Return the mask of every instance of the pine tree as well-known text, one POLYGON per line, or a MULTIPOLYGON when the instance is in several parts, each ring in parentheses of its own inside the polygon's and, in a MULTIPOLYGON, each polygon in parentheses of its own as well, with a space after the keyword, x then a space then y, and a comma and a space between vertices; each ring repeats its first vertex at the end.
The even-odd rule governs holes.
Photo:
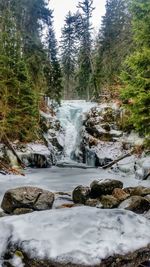
POLYGON ((132 35, 130 28, 131 28, 131 15, 129 11, 129 2, 124 0, 107 0, 106 5, 106 13, 102 20, 102 25, 99 33, 98 42, 99 47, 96 60, 96 65, 95 76, 97 84, 97 88, 99 88, 97 95, 102 88, 107 88, 110 90, 111 87, 117 85, 119 79, 118 77, 121 71, 122 63, 127 55, 129 54, 131 49, 132 35))
POLYGON ((47 89, 46 94, 52 99, 59 103, 61 98, 62 92, 62 76, 60 64, 58 58, 58 50, 57 43, 53 26, 53 22, 52 18, 49 18, 48 27, 47 41, 48 57, 48 63, 45 67, 45 72, 47 83, 47 89))
POLYGON ((137 131, 138 131, 142 134, 150 136, 150 68, 149 70, 150 62, 150 4, 149 0, 132 0, 131 11, 133 15, 133 19, 134 45, 134 50, 133 54, 126 59, 124 69, 121 74, 123 83, 124 83, 124 87, 122 91, 122 97, 125 103, 127 102, 126 108, 130 110, 131 114, 130 121, 133 125, 137 131))
POLYGON ((70 11, 69 12, 66 16, 65 20, 65 24, 62 30, 61 43, 61 58, 62 64, 63 76, 64 92, 67 98, 72 97, 73 93, 74 89, 75 91, 74 84, 74 77, 76 65, 77 55, 77 48, 76 29, 76 15, 72 15, 70 11))
POLYGON ((32 89, 32 85, 26 66, 24 59, 22 55, 21 42, 21 38, 19 33, 17 30, 16 23, 13 15, 8 7, 3 10, 1 22, 0 41, 0 104, 0 125, 1 137, 5 134, 9 135, 12 138, 18 138, 21 140, 33 138, 35 132, 38 116, 38 106, 36 102, 36 98, 33 94, 32 89))
POLYGON ((79 54, 78 59, 78 63, 77 82, 77 89, 81 97, 85 97, 89 99, 91 94, 92 94, 90 86, 90 83, 92 71, 91 53, 92 45, 92 40, 91 36, 92 28, 90 20, 91 19, 93 10, 94 10, 93 5, 93 1, 91 0, 83 0, 81 3, 80 1, 78 6, 81 11, 81 15, 79 12, 78 27, 77 29, 80 42, 79 54))

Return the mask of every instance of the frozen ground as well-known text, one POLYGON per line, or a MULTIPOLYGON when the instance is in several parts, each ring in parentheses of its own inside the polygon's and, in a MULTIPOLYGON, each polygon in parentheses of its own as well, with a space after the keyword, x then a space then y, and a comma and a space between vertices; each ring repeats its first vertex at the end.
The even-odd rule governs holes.
POLYGON ((134 178, 134 175, 128 173, 114 172, 110 170, 106 170, 93 168, 84 169, 76 168, 63 168, 54 167, 46 169, 28 169, 24 178, 23 176, 7 175, 5 176, 0 174, 0 202, 5 192, 9 189, 27 185, 31 186, 35 186, 52 191, 70 192, 78 185, 89 185, 93 180, 97 178, 104 179, 108 178, 111 179, 118 179, 122 181, 124 185, 124 187, 131 186, 141 185, 146 186, 150 186, 150 180, 144 181, 139 180, 134 178))

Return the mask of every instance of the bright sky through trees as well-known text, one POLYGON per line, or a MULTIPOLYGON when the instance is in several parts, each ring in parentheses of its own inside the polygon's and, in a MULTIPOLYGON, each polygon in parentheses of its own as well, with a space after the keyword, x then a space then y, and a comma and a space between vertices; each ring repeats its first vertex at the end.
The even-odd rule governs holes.
MULTIPOLYGON (((79 0, 50 0, 50 6, 53 10, 54 8, 54 22, 57 38, 59 38, 61 34, 61 28, 62 28, 64 23, 64 19, 69 10, 72 12, 74 12, 76 11, 76 7, 78 4, 79 0)), ((93 4, 95 8, 94 13, 93 11, 93 16, 92 20, 94 28, 97 30, 98 30, 101 22, 101 15, 102 17, 105 13, 105 6, 106 0, 93 0, 93 4)))

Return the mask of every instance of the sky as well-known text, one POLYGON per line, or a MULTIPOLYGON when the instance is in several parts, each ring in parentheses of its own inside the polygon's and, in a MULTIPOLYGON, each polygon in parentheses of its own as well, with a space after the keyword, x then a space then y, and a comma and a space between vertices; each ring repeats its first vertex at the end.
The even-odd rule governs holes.
MULTIPOLYGON (((63 27, 64 23, 64 19, 66 15, 69 11, 74 12, 78 9, 76 7, 78 4, 79 0, 50 0, 50 6, 54 11, 54 25, 57 39, 59 39, 61 35, 61 28, 63 27)), ((105 13, 105 6, 106 0, 93 0, 93 5, 95 8, 94 12, 93 10, 93 15, 92 22, 96 32, 97 31, 98 31, 101 21, 101 15, 102 17, 105 13)))

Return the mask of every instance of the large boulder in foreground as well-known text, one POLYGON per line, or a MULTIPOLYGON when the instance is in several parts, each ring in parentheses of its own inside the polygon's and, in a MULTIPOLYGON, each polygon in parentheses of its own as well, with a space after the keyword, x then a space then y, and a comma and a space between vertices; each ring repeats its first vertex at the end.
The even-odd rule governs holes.
POLYGON ((91 188, 91 197, 93 198, 97 198, 102 196, 103 195, 111 195, 114 189, 117 188, 123 188, 123 183, 121 181, 117 180, 105 179, 106 180, 100 179, 102 180, 96 180, 92 182, 90 186, 91 188))
POLYGON ((111 210, 105 210, 83 206, 70 209, 64 209, 38 212, 17 216, 5 217, 0 220, 0 235, 1 245, 0 255, 1 263, 5 262, 4 266, 11 266, 6 264, 16 257, 20 258, 20 265, 12 264, 12 266, 36 267, 89 267, 128 267, 137 267, 143 262, 149 259, 150 255, 150 221, 141 216, 126 210, 121 210, 117 209, 111 210), (25 264, 21 266, 21 260, 25 264))
POLYGON ((1 207, 6 213, 13 214, 18 214, 27 213, 33 211, 35 211, 51 209, 54 201, 54 194, 51 192, 35 187, 21 187, 19 188, 11 189, 6 192, 2 201, 1 207))

